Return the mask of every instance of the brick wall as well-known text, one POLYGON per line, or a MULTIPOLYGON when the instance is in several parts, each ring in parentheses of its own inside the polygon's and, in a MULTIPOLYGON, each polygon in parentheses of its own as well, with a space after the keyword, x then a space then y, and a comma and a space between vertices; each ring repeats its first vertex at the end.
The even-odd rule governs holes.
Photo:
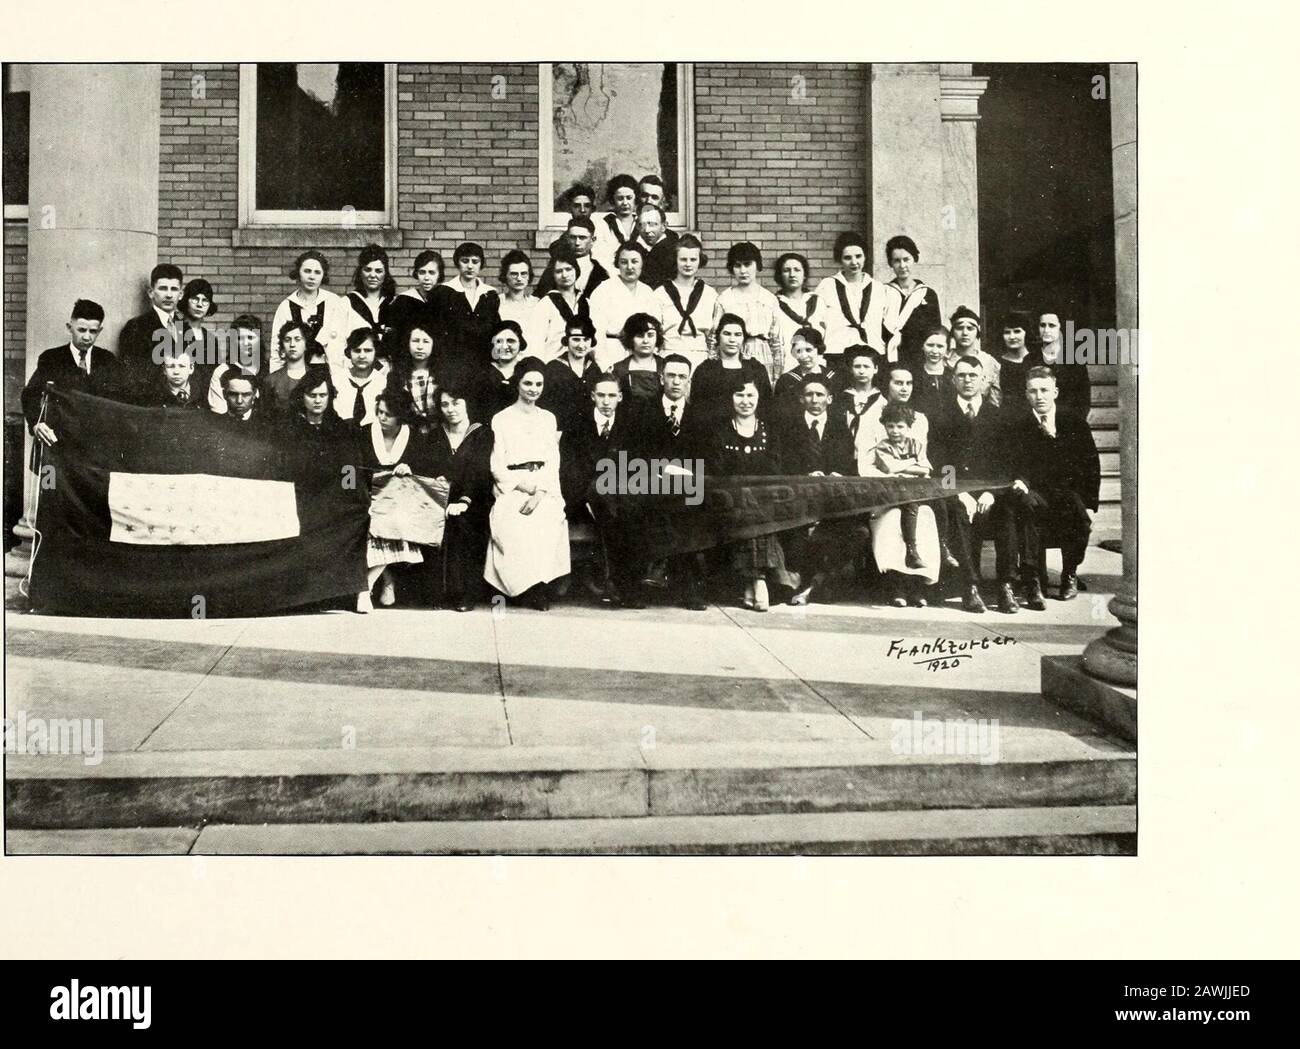
POLYGON ((765 65, 705 64, 695 66, 697 222, 707 249, 717 258, 704 275, 719 288, 728 282, 723 264, 727 247, 738 240, 752 240, 763 250, 765 267, 784 251, 799 251, 811 261, 810 285, 835 271, 829 252, 837 232, 851 228, 867 233, 869 166, 867 93, 870 68, 861 64, 793 64, 765 65))
MULTIPOLYGON (((833 272, 828 247, 839 229, 865 229, 869 179, 867 66, 826 63, 773 65, 701 64, 695 68, 697 226, 713 259, 704 276, 719 287, 727 284, 723 262, 728 245, 747 238, 759 244, 769 264, 783 250, 800 250, 812 261, 814 281, 833 272)), ((400 285, 405 288, 413 257, 427 246, 439 249, 448 260, 456 242, 472 238, 484 244, 490 261, 487 277, 495 283, 498 259, 510 247, 526 247, 540 271, 546 253, 534 249, 537 211, 538 86, 536 65, 402 65, 398 72, 398 222, 404 232, 405 246, 389 250, 400 285), (505 76, 505 98, 492 98, 493 77, 505 76)), ((238 212, 239 72, 235 64, 176 64, 163 66, 160 159, 159 259, 177 262, 188 276, 203 275, 216 287, 219 322, 247 310, 269 321, 278 302, 293 288, 285 273, 296 251, 313 244, 306 232, 300 243, 283 247, 233 247, 238 212), (202 76, 202 92, 194 91, 195 76, 202 76)), ((6 241, 5 332, 5 389, 11 412, 23 377, 26 227, 9 223, 6 241)), ((332 290, 347 291, 355 248, 329 248, 332 290)))
MULTIPOLYGON (((496 281, 496 265, 505 250, 533 244, 537 210, 537 77, 535 66, 502 64, 489 66, 401 65, 398 76, 398 224, 404 233, 404 247, 389 249, 399 287, 407 287, 414 256, 427 247, 438 249, 448 261, 456 243, 471 238, 483 244, 490 260, 489 280, 496 281), (493 76, 505 75, 505 98, 492 98, 493 76)), ((309 232, 294 247, 232 247, 231 235, 238 218, 238 66, 165 65, 163 75, 159 257, 179 263, 188 276, 202 274, 213 283, 220 305, 217 318, 227 320, 246 309, 269 321, 278 302, 293 289, 286 273, 297 250, 313 246, 309 232), (192 77, 199 72, 205 77, 203 98, 193 98, 192 77)), ((343 294, 348 290, 356 248, 325 248, 331 263, 331 289, 343 294)), ((545 253, 533 252, 539 267, 545 253)))
POLYGON ((25 345, 28 223, 24 220, 4 222, 3 356, 4 400, 6 416, 16 416, 21 414, 19 398, 25 377, 25 345))

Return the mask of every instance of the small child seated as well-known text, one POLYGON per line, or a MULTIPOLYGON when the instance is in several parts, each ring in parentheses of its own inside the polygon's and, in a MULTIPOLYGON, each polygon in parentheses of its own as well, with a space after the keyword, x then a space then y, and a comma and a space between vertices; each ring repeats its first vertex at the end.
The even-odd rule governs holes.
MULTIPOLYGON (((882 410, 880 419, 887 436, 874 447, 873 454, 875 467, 882 475, 900 477, 930 477, 931 466, 919 441, 911 436, 911 427, 915 419, 915 411, 904 404, 889 403, 882 410)), ((908 568, 918 569, 926 567, 917 550, 917 517, 920 503, 909 503, 900 507, 902 531, 906 553, 905 563, 908 568)))

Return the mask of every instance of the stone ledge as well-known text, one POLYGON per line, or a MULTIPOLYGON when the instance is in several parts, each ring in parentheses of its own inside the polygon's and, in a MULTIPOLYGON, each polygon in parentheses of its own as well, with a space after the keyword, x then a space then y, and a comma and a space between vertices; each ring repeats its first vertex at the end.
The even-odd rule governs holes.
POLYGON ((1041 692, 1044 697, 1075 713, 1108 729, 1123 739, 1137 743, 1137 699, 1135 690, 1109 684, 1091 676, 1083 670, 1081 656, 1044 656, 1041 665, 1041 692))
POLYGON ((352 227, 330 226, 294 226, 290 227, 237 227, 231 231, 231 246, 239 248, 254 247, 299 248, 308 247, 327 248, 331 247, 360 248, 372 243, 377 243, 386 248, 401 248, 405 242, 403 230, 391 227, 358 226, 352 227))

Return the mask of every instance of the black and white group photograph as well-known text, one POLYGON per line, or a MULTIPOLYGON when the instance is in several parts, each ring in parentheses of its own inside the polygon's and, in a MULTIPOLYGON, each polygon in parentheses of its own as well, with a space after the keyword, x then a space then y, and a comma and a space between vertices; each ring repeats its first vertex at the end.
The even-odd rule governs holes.
POLYGON ((278 854, 1132 855, 1136 849, 1137 70, 1133 64, 555 62, 527 64, 287 63, 5 64, 6 846, 11 853, 278 854), (112 125, 121 144, 81 178, 77 127, 112 125))
MULTIPOLYGON (((192 894, 310 869, 329 879, 385 872, 392 901, 434 876, 503 886, 534 869, 568 879, 672 870, 731 880, 834 876, 868 901, 874 879, 959 884, 978 861, 1005 887, 1071 870, 1100 893, 1161 857, 1171 794, 1160 777, 1262 761, 1275 729, 1255 719, 1206 725, 1229 755, 1177 749, 1164 724, 1199 695, 1149 666, 1138 732, 1139 503, 1150 516, 1141 555, 1196 581, 1198 600, 1164 586, 1189 623, 1225 630, 1222 653, 1184 637, 1184 680, 1211 673, 1237 631, 1233 576, 1286 514, 1255 516, 1239 502, 1265 475, 1195 471, 1201 452, 1255 449, 1221 383, 1183 405, 1202 419, 1201 449, 1177 443, 1159 413, 1139 437, 1139 394, 1190 379, 1196 331, 1260 313, 1241 238, 1269 223, 1263 204, 1197 235, 1227 274, 1214 299, 1186 283, 1178 329, 1152 342, 1139 320, 1139 286, 1162 286, 1190 258, 1177 240, 1137 233, 1212 204, 1171 197, 1170 73, 1124 33, 1034 47, 937 41, 929 55, 846 33, 838 46, 781 49, 757 22, 691 38, 687 12, 662 12, 662 38, 619 48, 575 32, 493 43, 488 28, 422 45, 420 35, 246 38, 149 51, 103 42, 3 57, 4 865, 19 873, 83 870, 145 880, 180 869, 192 894)), ((1146 625, 1164 655, 1177 616, 1146 625)))

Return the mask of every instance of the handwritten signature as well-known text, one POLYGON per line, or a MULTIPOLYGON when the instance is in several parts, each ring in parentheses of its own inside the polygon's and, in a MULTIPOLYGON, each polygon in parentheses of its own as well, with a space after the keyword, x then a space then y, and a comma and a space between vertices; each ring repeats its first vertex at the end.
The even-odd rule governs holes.
POLYGON ((964 661, 973 659, 976 653, 1002 646, 1017 644, 1015 638, 999 635, 975 639, 955 640, 937 637, 930 641, 909 643, 904 639, 892 639, 886 656, 901 661, 908 661, 931 672, 956 668, 964 661))

